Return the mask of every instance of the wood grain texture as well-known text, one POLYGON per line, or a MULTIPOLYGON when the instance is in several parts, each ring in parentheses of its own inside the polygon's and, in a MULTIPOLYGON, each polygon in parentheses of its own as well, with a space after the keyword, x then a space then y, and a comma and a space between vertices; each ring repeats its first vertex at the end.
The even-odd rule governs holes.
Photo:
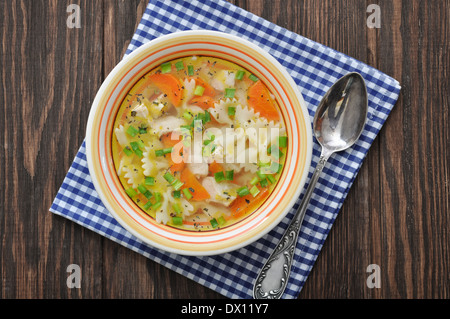
MULTIPOLYGON (((0 0, 0 37, 1 41, 0 72, 0 298, 224 298, 213 291, 64 218, 53 215, 48 210, 84 137, 90 106, 103 80, 122 57, 145 9, 148 0, 0 0), (83 272, 81 289, 67 289, 67 268, 71 264, 78 264, 83 272), (66 25, 68 4, 78 4, 81 9, 82 25, 80 29, 69 29, 66 25)), ((449 142, 450 138, 449 119, 450 37, 450 1, 390 0, 302 0, 233 0, 234 4, 290 30, 342 52, 375 67, 400 81, 402 88, 399 100, 370 150, 308 279, 299 298, 450 298, 449 142), (379 4, 381 11, 381 29, 371 29, 366 26, 368 4, 379 4), (375 263, 381 268, 381 289, 368 289, 366 267, 375 263)))

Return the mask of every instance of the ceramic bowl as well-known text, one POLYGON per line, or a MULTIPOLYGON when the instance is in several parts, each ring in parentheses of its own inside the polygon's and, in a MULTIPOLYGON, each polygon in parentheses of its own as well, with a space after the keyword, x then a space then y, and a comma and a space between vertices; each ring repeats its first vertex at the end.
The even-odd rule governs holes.
POLYGON ((144 44, 121 61, 108 76, 99 90, 93 103, 89 116, 86 137, 86 149, 88 166, 94 186, 104 205, 116 220, 127 230, 141 241, 153 247, 169 252, 185 255, 203 256, 224 253, 243 247, 257 240, 274 228, 286 215, 293 206, 304 186, 310 165, 312 149, 312 140, 311 123, 304 100, 296 84, 281 64, 266 51, 246 40, 220 32, 195 30, 178 32, 163 36, 144 44), (114 120, 119 107, 130 88, 147 72, 167 61, 190 55, 199 55, 212 56, 230 61, 242 66, 262 80, 274 95, 280 107, 286 126, 288 141, 285 164, 279 181, 268 199, 251 215, 231 226, 203 232, 182 230, 158 223, 138 207, 126 194, 115 171, 111 149, 111 144, 114 120))

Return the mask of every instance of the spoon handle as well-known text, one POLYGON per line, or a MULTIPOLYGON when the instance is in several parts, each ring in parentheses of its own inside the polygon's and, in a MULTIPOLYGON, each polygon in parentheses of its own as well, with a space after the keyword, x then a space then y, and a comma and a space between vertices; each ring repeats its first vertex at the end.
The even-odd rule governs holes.
POLYGON ((254 284, 253 295, 255 299, 280 299, 287 285, 291 267, 299 233, 306 211, 310 199, 320 175, 328 159, 331 154, 326 154, 322 153, 300 206, 297 210, 293 219, 283 235, 281 239, 268 259, 258 275, 254 284))

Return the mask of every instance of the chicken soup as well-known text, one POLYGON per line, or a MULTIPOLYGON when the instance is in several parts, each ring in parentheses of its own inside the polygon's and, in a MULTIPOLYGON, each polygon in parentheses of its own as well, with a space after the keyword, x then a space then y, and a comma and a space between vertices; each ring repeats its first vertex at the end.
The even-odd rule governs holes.
POLYGON ((160 223, 179 228, 196 231, 206 231, 229 226, 245 218, 257 209, 268 197, 274 188, 282 171, 287 145, 287 136, 284 122, 275 99, 265 84, 254 75, 236 64, 218 58, 202 56, 189 56, 164 63, 143 76, 132 88, 122 103, 115 119, 112 143, 113 158, 118 177, 129 197, 147 214, 160 223))

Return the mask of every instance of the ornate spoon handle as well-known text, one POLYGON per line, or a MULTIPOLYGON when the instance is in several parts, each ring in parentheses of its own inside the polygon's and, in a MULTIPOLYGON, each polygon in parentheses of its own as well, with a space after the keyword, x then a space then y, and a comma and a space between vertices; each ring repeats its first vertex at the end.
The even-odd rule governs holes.
POLYGON ((317 165, 303 199, 293 219, 276 247, 262 268, 254 283, 253 295, 255 299, 280 299, 287 285, 298 236, 305 214, 307 207, 316 184, 323 169, 331 154, 324 155, 323 151, 317 165))

